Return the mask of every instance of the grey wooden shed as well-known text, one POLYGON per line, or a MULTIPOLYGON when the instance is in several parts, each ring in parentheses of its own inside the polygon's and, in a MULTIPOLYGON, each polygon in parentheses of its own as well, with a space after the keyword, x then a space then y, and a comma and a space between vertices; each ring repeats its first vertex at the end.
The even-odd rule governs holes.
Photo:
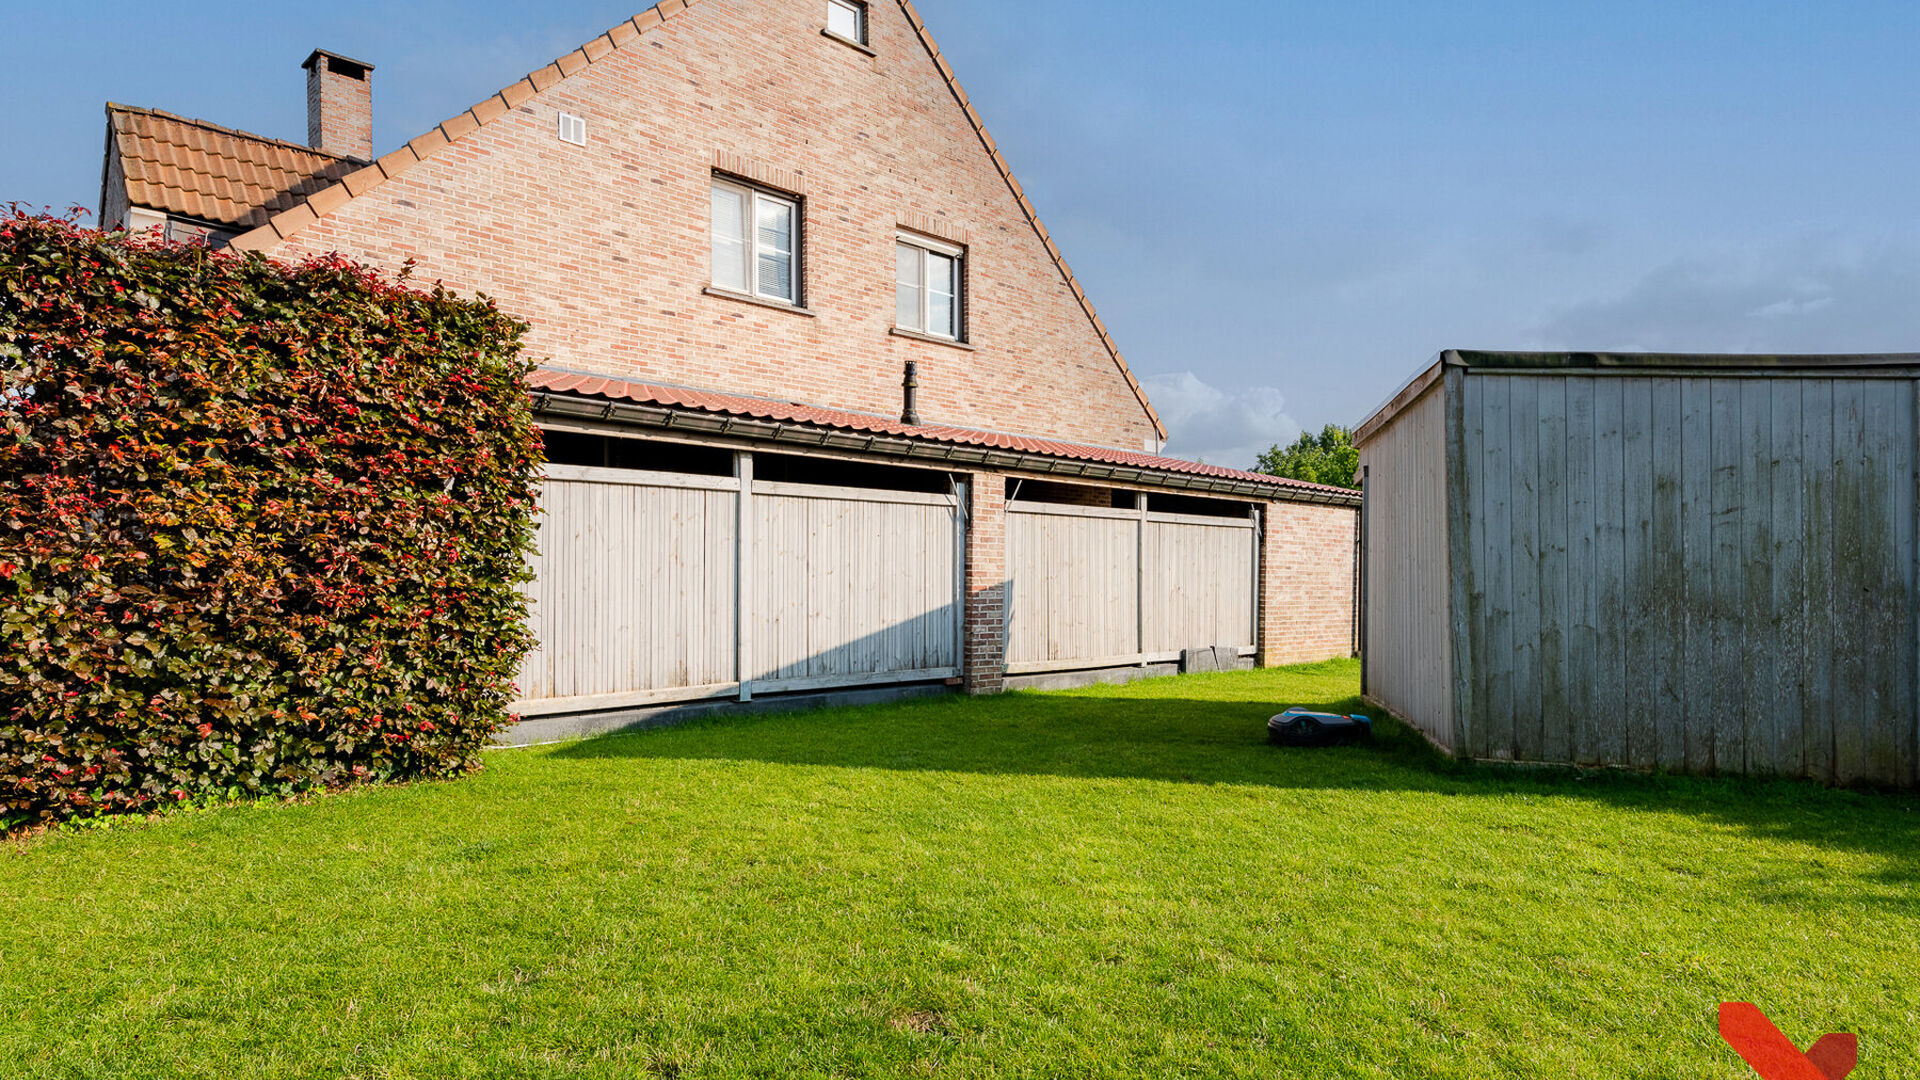
POLYGON ((1914 597, 1920 532, 1915 421, 1920 411, 1920 354, 1828 356, 1683 355, 1446 351, 1355 431, 1363 472, 1362 633, 1364 693, 1451 753, 1469 758, 1813 778, 1912 787, 1920 780, 1920 629, 1914 597))

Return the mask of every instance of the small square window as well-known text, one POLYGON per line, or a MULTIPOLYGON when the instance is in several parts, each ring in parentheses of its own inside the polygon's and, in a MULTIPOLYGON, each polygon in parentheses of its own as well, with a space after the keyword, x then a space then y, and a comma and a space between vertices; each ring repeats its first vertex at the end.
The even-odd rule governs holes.
POLYGON ((853 0, 828 0, 827 27, 828 32, 838 37, 863 45, 868 44, 867 10, 866 4, 853 0))
POLYGON ((963 249, 916 235, 899 234, 896 244, 896 324, 899 328, 958 341, 964 340, 963 249))
POLYGON ((561 111, 558 117, 558 136, 561 141, 575 145, 586 146, 586 120, 582 117, 561 111))

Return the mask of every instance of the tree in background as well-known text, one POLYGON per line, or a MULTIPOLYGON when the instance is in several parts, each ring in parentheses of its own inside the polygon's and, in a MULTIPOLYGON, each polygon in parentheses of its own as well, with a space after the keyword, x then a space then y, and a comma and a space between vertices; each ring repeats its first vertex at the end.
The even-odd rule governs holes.
POLYGON ((1278 443, 1259 456, 1255 471, 1271 475, 1315 483, 1357 489, 1358 453, 1353 449, 1351 429, 1328 423, 1317 436, 1303 432, 1295 442, 1283 448, 1278 443))

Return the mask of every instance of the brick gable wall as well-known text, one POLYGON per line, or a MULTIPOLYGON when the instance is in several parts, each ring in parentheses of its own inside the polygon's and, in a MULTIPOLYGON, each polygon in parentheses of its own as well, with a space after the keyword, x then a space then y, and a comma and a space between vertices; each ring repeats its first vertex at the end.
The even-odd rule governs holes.
POLYGON ((489 294, 532 325, 529 356, 573 368, 898 416, 904 361, 920 362, 920 412, 925 422, 1031 433, 1135 450, 1157 433, 897 4, 870 5, 872 57, 820 34, 826 5, 778 0, 705 0, 271 248, 279 258, 331 252, 391 267, 416 259, 416 279, 489 294), (701 293, 709 281, 709 182, 716 165, 788 188, 804 199, 803 278, 810 316, 701 293), (967 241, 969 350, 893 336, 895 230, 904 225, 967 241), (555 124, 562 109, 588 119, 588 147, 560 143, 555 124))

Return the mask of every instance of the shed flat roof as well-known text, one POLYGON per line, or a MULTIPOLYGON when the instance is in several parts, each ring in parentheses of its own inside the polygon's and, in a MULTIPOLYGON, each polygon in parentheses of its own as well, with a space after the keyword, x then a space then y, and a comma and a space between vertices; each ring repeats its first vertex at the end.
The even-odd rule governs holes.
POLYGON ((1439 382, 1445 367, 1458 367, 1475 374, 1580 374, 1682 371, 1703 375, 1805 371, 1839 371, 1849 369, 1910 369, 1920 375, 1920 353, 1804 354, 1777 354, 1479 350, 1451 349, 1442 351, 1354 429, 1354 444, 1361 445, 1385 428, 1399 414, 1439 382))
POLYGON ((1514 369, 1677 368, 1722 369, 1812 369, 1866 367, 1920 367, 1920 353, 1826 354, 1780 354, 1528 351, 1446 350, 1441 356, 1442 362, 1455 363, 1468 368, 1514 369))

